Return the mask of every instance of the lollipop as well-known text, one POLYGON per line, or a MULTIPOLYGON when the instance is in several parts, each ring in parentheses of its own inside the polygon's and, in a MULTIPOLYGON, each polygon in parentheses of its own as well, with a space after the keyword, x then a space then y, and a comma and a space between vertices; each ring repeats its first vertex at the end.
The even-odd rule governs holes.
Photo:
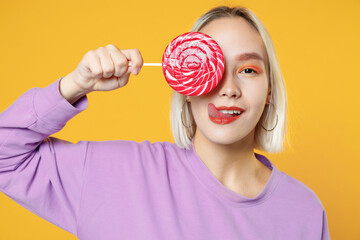
POLYGON ((170 87, 181 94, 191 96, 197 96, 208 93, 216 87, 220 81, 222 77, 224 69, 224 58, 220 47, 214 39, 204 33, 196 32, 187 32, 175 38, 171 42, 166 48, 162 59, 162 63, 144 63, 143 66, 162 66, 164 76, 170 87))
POLYGON ((214 39, 207 35, 199 32, 188 32, 177 37, 167 46, 163 55, 162 63, 162 67, 165 78, 171 88, 184 95, 193 96, 197 96, 208 93, 216 87, 220 81, 222 77, 224 69, 224 58, 221 49, 214 39))

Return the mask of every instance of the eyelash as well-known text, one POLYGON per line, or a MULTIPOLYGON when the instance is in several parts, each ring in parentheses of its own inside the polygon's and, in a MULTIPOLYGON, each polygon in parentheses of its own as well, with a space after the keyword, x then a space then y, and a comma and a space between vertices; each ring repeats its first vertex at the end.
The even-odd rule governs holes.
POLYGON ((251 68, 244 68, 246 69, 242 69, 239 73, 240 73, 246 70, 252 70, 253 72, 253 73, 257 74, 258 72, 251 68))

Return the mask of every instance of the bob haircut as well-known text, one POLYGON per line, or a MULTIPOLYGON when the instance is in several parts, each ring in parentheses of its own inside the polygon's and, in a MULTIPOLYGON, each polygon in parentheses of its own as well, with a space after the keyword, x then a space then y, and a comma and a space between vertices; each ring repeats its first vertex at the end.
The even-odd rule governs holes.
MULTIPOLYGON (((273 45, 272 41, 265 27, 255 14, 249 9, 242 7, 234 7, 220 6, 210 10, 201 16, 195 23, 189 32, 198 32, 207 24, 216 19, 227 17, 242 17, 255 28, 263 40, 268 58, 269 80, 269 85, 271 92, 270 104, 266 104, 262 115, 255 128, 254 141, 255 148, 271 153, 278 153, 284 150, 283 145, 287 128, 287 95, 284 81, 273 45)), ((176 146, 190 150, 191 142, 195 134, 196 125, 191 108, 191 103, 186 101, 186 96, 173 90, 171 95, 170 118, 170 123, 176 146)))

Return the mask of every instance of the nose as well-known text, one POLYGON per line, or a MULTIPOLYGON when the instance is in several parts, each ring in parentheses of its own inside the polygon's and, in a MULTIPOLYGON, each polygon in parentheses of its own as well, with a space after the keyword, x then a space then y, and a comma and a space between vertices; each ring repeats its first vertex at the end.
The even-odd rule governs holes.
POLYGON ((241 96, 240 86, 236 83, 236 79, 230 74, 224 71, 222 79, 220 83, 219 96, 228 96, 229 98, 233 97, 238 98, 241 96))

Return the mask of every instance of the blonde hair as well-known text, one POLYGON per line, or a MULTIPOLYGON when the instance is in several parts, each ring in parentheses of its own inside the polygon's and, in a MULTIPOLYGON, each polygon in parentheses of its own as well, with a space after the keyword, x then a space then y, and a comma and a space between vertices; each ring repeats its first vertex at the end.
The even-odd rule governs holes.
MULTIPOLYGON (((201 16, 195 23, 189 32, 197 32, 207 24, 213 20, 225 17, 242 17, 255 28, 262 38, 267 52, 269 67, 269 77, 271 92, 270 104, 265 105, 264 111, 260 119, 255 128, 254 144, 257 149, 271 153, 281 152, 284 148, 283 144, 287 128, 287 95, 284 81, 277 58, 272 41, 265 27, 255 14, 249 9, 242 7, 233 7, 221 6, 212 9, 201 16), (262 128, 260 124, 265 128, 273 131, 267 131, 262 128)), ((170 115, 170 119, 171 129, 174 137, 175 143, 178 147, 183 148, 190 149, 191 142, 196 130, 196 124, 191 109, 191 103, 186 101, 186 96, 179 93, 173 90, 171 98, 170 115), (183 105, 186 106, 183 113, 183 105)))

